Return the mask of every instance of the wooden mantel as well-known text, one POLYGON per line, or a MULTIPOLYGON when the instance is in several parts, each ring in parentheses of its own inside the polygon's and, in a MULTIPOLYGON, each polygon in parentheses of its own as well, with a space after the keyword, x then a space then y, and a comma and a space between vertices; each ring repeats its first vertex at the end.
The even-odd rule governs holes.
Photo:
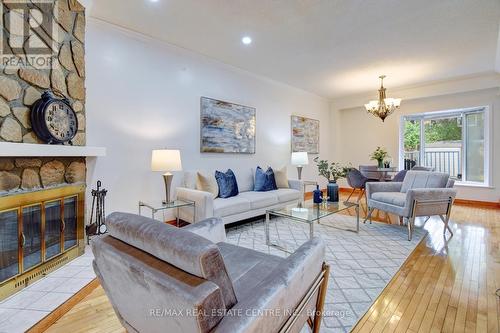
POLYGON ((75 146, 58 145, 38 144, 14 143, 0 142, 0 157, 102 157, 106 156, 106 147, 75 146))

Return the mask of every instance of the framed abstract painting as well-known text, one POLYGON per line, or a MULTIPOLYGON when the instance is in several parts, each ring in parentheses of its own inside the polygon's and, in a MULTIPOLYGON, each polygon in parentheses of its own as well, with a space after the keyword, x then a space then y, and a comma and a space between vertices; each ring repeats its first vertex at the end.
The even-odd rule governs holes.
POLYGON ((306 152, 312 154, 319 154, 319 126, 320 122, 317 120, 299 116, 291 116, 291 146, 292 152, 306 152))
POLYGON ((254 154, 256 150, 256 109, 251 107, 241 105, 205 97, 201 97, 200 142, 200 151, 203 153, 229 153, 254 154))

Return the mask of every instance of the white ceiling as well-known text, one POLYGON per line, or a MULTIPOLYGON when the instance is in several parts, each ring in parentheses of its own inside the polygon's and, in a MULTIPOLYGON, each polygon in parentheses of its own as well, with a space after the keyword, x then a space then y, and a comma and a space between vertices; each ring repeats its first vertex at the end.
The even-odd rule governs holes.
POLYGON ((157 0, 94 0, 89 7, 91 16, 203 54, 226 63, 323 96, 332 98, 378 89, 378 74, 387 74, 387 88, 404 86, 491 71, 496 67, 497 44, 499 40, 500 0, 266 0, 157 0), (253 44, 244 47, 240 38, 245 35, 252 36, 253 44))

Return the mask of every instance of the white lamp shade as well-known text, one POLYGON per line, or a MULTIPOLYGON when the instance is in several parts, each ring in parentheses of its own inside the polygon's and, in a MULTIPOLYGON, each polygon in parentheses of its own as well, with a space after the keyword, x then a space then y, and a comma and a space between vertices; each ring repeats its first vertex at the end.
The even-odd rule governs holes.
POLYGON ((308 152, 293 152, 291 158, 291 164, 297 166, 304 166, 309 164, 308 152))
POLYGON ((179 150, 169 150, 164 149, 164 150, 152 150, 151 169, 153 171, 158 171, 162 172, 171 171, 182 171, 182 166, 180 152, 179 150))

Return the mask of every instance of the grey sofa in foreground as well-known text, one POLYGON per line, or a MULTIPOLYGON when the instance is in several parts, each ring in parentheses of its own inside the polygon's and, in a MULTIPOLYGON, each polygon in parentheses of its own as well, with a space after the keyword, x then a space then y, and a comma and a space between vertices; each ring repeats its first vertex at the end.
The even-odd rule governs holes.
POLYGON ((223 222, 217 218, 208 219, 181 229, 140 216, 122 213, 113 213, 107 219, 109 234, 93 240, 91 245, 95 258, 93 264, 97 276, 124 327, 130 332, 222 332, 226 333, 249 332, 299 332, 307 322, 315 332, 319 332, 329 272, 329 268, 324 262, 325 246, 319 237, 309 241, 286 259, 225 243, 225 232, 223 222))
POLYGON ((416 216, 428 216, 439 215, 445 224, 444 231, 451 230, 448 225, 452 205, 456 195, 456 190, 453 189, 454 181, 450 179, 448 174, 435 172, 419 171, 408 171, 403 182, 369 182, 365 185, 369 211, 367 219, 371 219, 371 215, 374 209, 377 209, 403 217, 407 224, 408 230, 408 240, 411 240, 416 216))

